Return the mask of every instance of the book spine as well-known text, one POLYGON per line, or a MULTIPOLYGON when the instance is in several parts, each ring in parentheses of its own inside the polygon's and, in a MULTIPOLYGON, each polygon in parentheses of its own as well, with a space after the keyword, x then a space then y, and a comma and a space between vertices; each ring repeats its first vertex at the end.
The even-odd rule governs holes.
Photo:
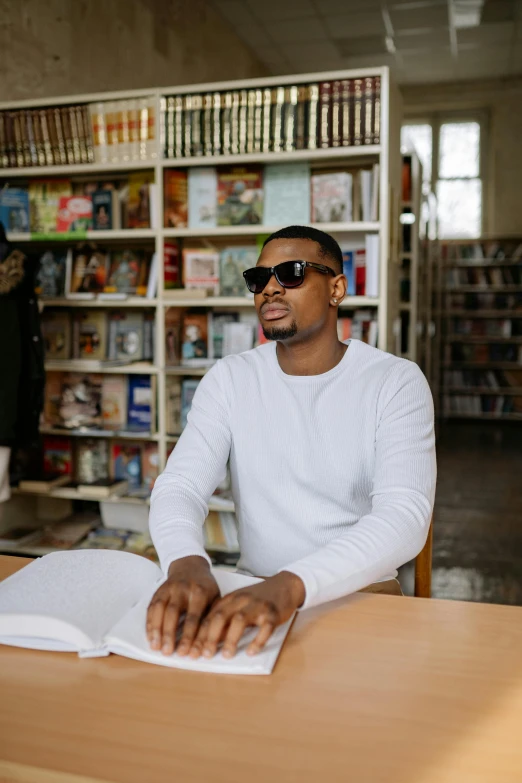
MULTIPOLYGON (((78 164, 82 162, 80 144, 80 134, 77 122, 76 107, 72 106, 69 109, 69 118, 71 131, 74 163, 78 164)), ((116 134, 117 132, 117 123, 116 125, 116 134)), ((116 120, 116 112, 115 114, 115 122, 116 120)))
POLYGON ((307 137, 306 141, 308 149, 317 149, 318 144, 319 104, 319 84, 311 84, 309 87, 309 105, 308 118, 307 137))
POLYGON ((183 103, 183 114, 184 126, 183 130, 184 148, 184 157, 190 157, 192 153, 192 95, 185 95, 183 103))
POLYGON ((73 322, 73 359, 77 359, 80 358, 80 324, 78 314, 75 314, 73 322))
POLYGON ((211 156, 213 152, 213 96, 211 92, 204 95, 203 104, 203 150, 205 156, 211 156))
POLYGON ((16 151, 14 135, 13 112, 7 111, 5 114, 5 123, 6 145, 8 161, 8 167, 17 167, 16 155, 16 151))
POLYGON ((30 111, 22 110, 21 115, 23 150, 24 166, 31 166, 33 162, 32 159, 31 152, 32 130, 29 125, 30 111))
POLYGON ((332 86, 330 82, 324 82, 320 84, 319 105, 320 120, 319 127, 319 146, 322 148, 327 148, 331 146, 332 132, 331 109, 331 100, 332 86))
POLYGON ((221 94, 218 92, 214 93, 212 98, 213 108, 212 120, 213 136, 212 146, 213 154, 218 155, 221 153, 221 94))
POLYGON ((284 147, 285 151, 292 151, 296 149, 296 127, 297 111, 298 89, 296 85, 285 88, 284 126, 284 147))
POLYGON ((248 90, 241 90, 239 94, 239 153, 244 154, 247 150, 247 131, 248 127, 247 123, 248 117, 248 90))
POLYGON ((332 83, 332 105, 331 114, 332 136, 332 147, 337 147, 341 146, 341 82, 337 80, 332 83))
POLYGON ((45 155, 42 137, 38 110, 32 110, 31 113, 32 124, 34 136, 35 145, 37 160, 37 165, 45 165, 45 155))
POLYGON ((60 151, 58 147, 58 135, 56 131, 56 126, 54 120, 54 109, 47 109, 47 126, 49 129, 49 137, 51 140, 51 151, 53 155, 53 160, 57 165, 60 161, 60 151))
POLYGON ((0 115, 0 167, 7 168, 9 164, 6 135, 5 118, 6 112, 1 112, 0 115))
POLYGON ((175 98, 172 96, 167 99, 167 106, 165 114, 165 151, 164 153, 166 158, 174 158, 175 142, 175 98))
POLYGON ((307 108, 308 90, 306 86, 300 86, 298 88, 296 114, 296 149, 304 149, 306 145, 307 108))
POLYGON ((140 121, 138 104, 136 100, 129 100, 129 144, 131 160, 139 160, 140 154, 140 121))
POLYGON ((40 110, 39 114, 40 120, 40 124, 42 136, 45 159, 46 165, 53 165, 54 162, 53 157, 50 137, 47 119, 47 110, 40 110))
POLYGON ((232 94, 231 121, 230 123, 231 127, 230 136, 230 154, 238 154, 239 150, 239 128, 240 124, 239 121, 240 99, 239 92, 235 91, 232 94))
MULTIPOLYGON (((74 163, 74 155, 68 109, 65 107, 61 107, 60 111, 64 136, 64 140, 66 153, 67 163, 70 164, 74 163)), ((103 129, 106 129, 106 116, 104 111, 103 129)), ((105 145, 107 145, 107 135, 105 132, 105 145)), ((107 146, 104 147, 107 151, 107 146)), ((104 163, 107 159, 105 157, 104 163)))
POLYGON ((157 106, 156 99, 152 96, 144 100, 147 108, 147 128, 146 151, 146 158, 149 160, 157 159, 158 153, 158 143, 157 135, 159 126, 157 120, 157 106))
MULTIPOLYGON (((107 154, 106 133, 105 120, 102 103, 91 103, 88 107, 93 145, 93 155, 96 163, 104 163, 107 159, 107 154)), ((59 108, 55 109, 55 121, 58 126, 58 118, 56 114, 59 114, 59 121, 64 148, 65 160, 67 157, 66 131, 63 121, 63 116, 59 108)))
MULTIPOLYGON (((117 115, 117 107, 116 102, 105 102, 105 113, 107 133, 108 152, 109 162, 119 162, 119 156, 118 134, 117 115)), ((71 125, 71 139, 73 139, 73 129, 71 125)), ((140 125, 140 143, 141 141, 141 127, 140 125)), ((73 142, 73 157, 74 155, 74 140, 73 142)), ((140 153, 141 151, 141 143, 140 145, 140 153)), ((146 123, 146 116, 145 118, 145 125, 146 123)))
POLYGON ((353 83, 354 99, 353 105, 354 107, 354 120, 353 143, 356 147, 363 143, 363 79, 355 79, 353 83))
POLYGON ((19 111, 13 113, 13 120, 15 144, 16 167, 24 167, 24 152, 22 136, 21 119, 21 112, 19 111))
POLYGON ((255 89, 248 90, 247 101, 248 106, 247 115, 246 147, 246 151, 250 153, 254 152, 255 121, 256 93, 255 89))
POLYGON ((222 124, 222 150, 223 154, 227 155, 231 153, 232 144, 231 140, 232 134, 232 92, 226 92, 223 97, 222 124))
POLYGON ((341 83, 341 116, 340 120, 341 124, 341 146, 351 146, 353 143, 353 125, 352 84, 350 80, 343 80, 341 83))
POLYGON ((131 121, 130 117, 131 103, 130 101, 120 101, 118 109, 118 139, 121 150, 121 154, 120 157, 125 161, 130 161, 132 154, 130 136, 130 125, 131 121))
POLYGON ((263 95, 262 90, 255 90, 254 104, 254 129, 253 152, 260 152, 262 147, 263 113, 263 95))
POLYGON ((373 94, 374 82, 373 78, 369 77, 364 79, 364 111, 363 134, 363 144, 367 145, 372 144, 373 136, 373 120, 374 96, 373 94))
POLYGON ((373 97, 372 124, 372 144, 380 144, 381 111, 381 78, 378 76, 374 78, 373 97))
POLYGON ((279 87, 272 90, 272 151, 277 152, 281 152, 283 149, 283 115, 285 91, 283 87, 279 87))
POLYGON ((203 154, 202 131, 202 107, 203 103, 201 95, 197 94, 197 95, 192 96, 192 120, 191 124, 192 138, 192 156, 198 157, 203 154))
POLYGON ((94 163, 94 149, 92 129, 89 110, 89 106, 86 103, 82 108, 83 124, 87 154, 87 163, 94 163))
POLYGON ((268 88, 264 88, 262 95, 262 102, 263 106, 262 111, 262 152, 268 152, 271 148, 271 117, 272 101, 271 90, 268 88))
POLYGON ((184 125, 183 110, 183 98, 180 96, 174 96, 173 100, 173 114, 172 125, 169 129, 169 132, 172 138, 173 150, 172 157, 178 158, 183 156, 184 125))
POLYGON ((51 110, 51 116, 49 119, 49 124, 52 129, 52 135, 55 139, 55 151, 52 152, 56 162, 63 166, 67 161, 61 119, 60 111, 57 107, 51 110))
POLYGON ((148 155, 149 125, 149 107, 146 99, 138 99, 138 124, 139 146, 139 160, 146 160, 148 155))

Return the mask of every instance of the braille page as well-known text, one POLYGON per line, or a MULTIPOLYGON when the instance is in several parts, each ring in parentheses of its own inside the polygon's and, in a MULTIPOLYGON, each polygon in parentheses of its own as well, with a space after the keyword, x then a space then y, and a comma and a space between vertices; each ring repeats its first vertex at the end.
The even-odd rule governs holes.
MULTIPOLYGON (((165 656, 150 648, 145 629, 147 608, 154 588, 112 629, 107 638, 107 646, 111 652, 146 662, 164 666, 203 672, 258 675, 271 673, 290 627, 293 618, 277 628, 262 652, 254 656, 249 656, 245 650, 255 635, 257 629, 249 629, 244 635, 239 645, 237 654, 231 659, 224 658, 219 651, 213 659, 200 658, 196 660, 178 655, 165 656)), ((222 596, 247 586, 258 583, 259 579, 215 568, 213 573, 218 583, 222 596)))
POLYGON ((162 580, 162 573, 154 563, 137 555, 123 552, 106 550, 80 550, 54 553, 34 561, 0 584, 0 643, 39 649, 93 651, 103 647, 104 637, 111 627, 122 617, 146 594, 153 592, 155 584, 162 580))

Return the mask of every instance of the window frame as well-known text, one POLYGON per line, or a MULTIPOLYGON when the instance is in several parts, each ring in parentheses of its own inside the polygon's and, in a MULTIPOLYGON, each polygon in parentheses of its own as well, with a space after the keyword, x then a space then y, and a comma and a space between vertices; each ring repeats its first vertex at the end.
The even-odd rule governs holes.
POLYGON ((447 181, 473 179, 480 179, 482 184, 480 237, 487 234, 489 225, 489 208, 488 158, 487 153, 488 146, 489 116, 485 110, 475 109, 471 110, 444 111, 404 114, 401 125, 430 125, 432 130, 432 161, 430 189, 433 193, 437 194, 437 181, 442 180, 447 181), (440 146, 440 132, 442 124, 451 123, 464 123, 467 122, 478 122, 480 131, 479 168, 478 177, 462 177, 448 178, 439 176, 440 146))

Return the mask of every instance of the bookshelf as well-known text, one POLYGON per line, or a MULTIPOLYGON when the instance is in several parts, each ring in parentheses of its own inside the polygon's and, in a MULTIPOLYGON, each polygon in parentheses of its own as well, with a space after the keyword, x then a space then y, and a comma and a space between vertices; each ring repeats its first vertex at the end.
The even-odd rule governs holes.
POLYGON ((445 241, 442 246, 442 268, 443 276, 438 314, 443 324, 442 385, 442 406, 444 418, 451 419, 455 418, 485 420, 522 421, 522 241, 517 237, 496 239, 489 238, 474 242, 467 240, 445 241))
MULTIPOLYGON (((167 433, 167 382, 172 376, 201 378, 206 368, 167 367, 165 352, 165 315, 168 308, 216 308, 247 313, 253 311, 253 298, 237 297, 178 298, 164 287, 164 244, 170 240, 200 240, 206 245, 251 238, 270 233, 283 225, 238 225, 209 228, 165 227, 163 218, 164 174, 170 169, 190 169, 194 167, 260 165, 303 161, 309 163, 312 173, 345 168, 378 166, 378 220, 315 224, 320 228, 334 235, 340 243, 365 240, 366 233, 379 237, 378 266, 379 296, 348 296, 341 306, 342 314, 348 315, 362 308, 375 314, 378 324, 378 348, 394 351, 393 325, 399 312, 396 294, 400 173, 399 137, 402 108, 400 94, 386 67, 189 85, 155 89, 68 96, 43 100, 27 100, 14 103, 0 103, 0 112, 50 112, 53 106, 66 113, 70 105, 86 106, 108 101, 146 107, 153 132, 147 136, 147 151, 142 159, 111 160, 50 165, 0 165, 0 183, 15 187, 35 178, 65 178, 80 182, 136 172, 154 172, 158 216, 151 228, 86 231, 78 239, 91 242, 102 242, 107 249, 128 242, 153 248, 158 258, 158 290, 152 299, 130 296, 125 300, 101 298, 87 300, 57 299, 41 300, 43 310, 150 310, 154 312, 155 361, 115 366, 91 366, 79 360, 46 360, 46 370, 127 375, 144 374, 154 376, 156 383, 157 428, 153 434, 140 436, 133 440, 149 440, 158 445, 158 470, 164 469, 168 452, 179 436, 167 433), (312 84, 364 81, 380 81, 380 102, 374 110, 380 129, 378 144, 364 138, 360 144, 353 143, 314 148, 272 151, 262 150, 165 158, 167 140, 164 120, 169 97, 251 90, 300 89, 312 84)), ((25 251, 32 248, 77 243, 75 237, 37 236, 27 232, 13 231, 7 237, 25 251)), ((78 491, 61 488, 45 494, 45 499, 82 500, 78 491)), ((117 497, 109 501, 118 504, 147 504, 143 499, 117 497)), ((99 433, 99 437, 132 439, 131 434, 99 433)), ((79 431, 72 434, 78 441, 93 434, 79 431)), ((209 508, 223 510, 222 500, 209 508)), ((232 503, 225 510, 233 511, 232 503)), ((44 433, 54 434, 52 428, 44 433)))
POLYGON ((419 303, 419 291, 420 237, 419 230, 421 205, 422 169, 419 159, 415 152, 402 150, 402 195, 399 219, 400 244, 399 259, 399 317, 397 333, 397 354, 413 361, 417 361, 418 348, 417 329, 419 303))

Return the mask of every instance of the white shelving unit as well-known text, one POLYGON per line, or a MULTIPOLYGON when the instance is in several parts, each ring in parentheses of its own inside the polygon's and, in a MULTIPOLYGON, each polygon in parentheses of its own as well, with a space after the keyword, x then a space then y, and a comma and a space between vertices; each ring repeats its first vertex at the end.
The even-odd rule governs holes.
MULTIPOLYGON (((379 163, 379 220, 375 222, 329 223, 316 226, 339 238, 360 239, 363 243, 365 233, 377 233, 379 237, 379 298, 349 297, 342 303, 343 311, 362 307, 376 309, 378 324, 378 347, 394 351, 393 325, 398 313, 396 290, 398 244, 397 240, 400 182, 400 164, 399 143, 402 108, 400 94, 392 81, 388 67, 362 69, 168 87, 155 89, 67 96, 42 100, 28 100, 11 103, 0 103, 0 111, 140 98, 153 99, 159 130, 163 98, 168 95, 295 85, 339 79, 381 77, 380 144, 275 153, 271 152, 169 159, 163 159, 163 132, 156 132, 156 147, 147 160, 0 169, 0 182, 16 184, 32 178, 51 177, 84 178, 88 175, 110 176, 117 172, 154 170, 159 205, 163 205, 163 176, 165 169, 196 166, 260 164, 306 160, 316 167, 379 163)), ((132 297, 125 300, 107 299, 83 300, 64 299, 42 301, 44 308, 149 308, 155 310, 155 362, 90 369, 80 361, 46 361, 46 370, 54 370, 146 374, 157 375, 157 434, 154 438, 158 444, 160 470, 164 467, 168 448, 177 439, 166 432, 166 378, 171 375, 203 375, 205 370, 165 367, 165 307, 253 308, 253 300, 243 297, 176 298, 162 289, 164 241, 173 238, 228 238, 270 233, 283 226, 233 226, 201 230, 188 228, 173 229, 160 226, 148 229, 86 232, 89 241, 103 241, 110 248, 111 241, 129 241, 153 244, 159 260, 157 297, 150 300, 132 297)), ((33 240, 30 234, 11 234, 9 239, 23 247, 29 246, 33 240)), ((68 497, 66 489, 52 492, 52 497, 68 497)), ((37 242, 59 242, 56 237, 45 238, 38 236, 37 242)), ((76 241, 69 235, 68 242, 76 241)))

